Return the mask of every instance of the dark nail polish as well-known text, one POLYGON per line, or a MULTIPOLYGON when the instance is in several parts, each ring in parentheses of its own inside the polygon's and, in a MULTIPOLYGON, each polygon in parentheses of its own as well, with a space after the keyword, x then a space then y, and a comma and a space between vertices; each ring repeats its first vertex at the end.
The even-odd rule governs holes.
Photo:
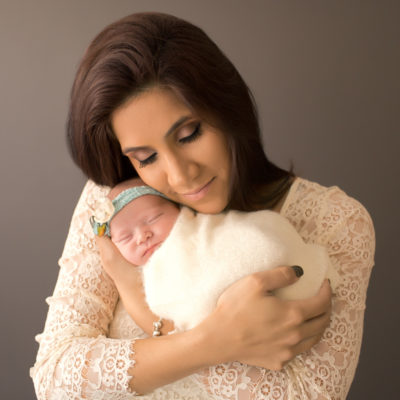
POLYGON ((304 272, 301 266, 296 266, 298 265, 290 267, 294 270, 294 271, 297 277, 301 277, 304 273, 304 272))

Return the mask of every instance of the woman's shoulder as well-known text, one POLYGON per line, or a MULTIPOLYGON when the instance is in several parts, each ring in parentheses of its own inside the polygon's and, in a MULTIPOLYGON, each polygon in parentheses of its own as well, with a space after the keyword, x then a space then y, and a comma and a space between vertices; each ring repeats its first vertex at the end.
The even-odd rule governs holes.
POLYGON ((102 198, 106 196, 110 192, 110 188, 106 186, 102 186, 97 184, 91 180, 88 180, 85 184, 82 191, 75 209, 74 215, 81 212, 86 212, 88 209, 93 210, 97 201, 102 198))
POLYGON ((89 179, 84 186, 78 201, 75 207, 69 229, 69 238, 65 245, 62 258, 70 257, 75 254, 79 253, 79 249, 85 248, 92 249, 93 247, 93 232, 89 220, 91 216, 96 208, 96 202, 98 201, 108 194, 110 188, 96 184, 89 179))
POLYGON ((289 219, 299 232, 316 242, 325 243, 336 232, 356 218, 357 220, 362 221, 373 230, 372 220, 368 212, 362 204, 357 200, 350 196, 337 186, 333 186, 327 187, 320 184, 303 178, 297 177, 293 183, 281 212, 285 217, 289 219))

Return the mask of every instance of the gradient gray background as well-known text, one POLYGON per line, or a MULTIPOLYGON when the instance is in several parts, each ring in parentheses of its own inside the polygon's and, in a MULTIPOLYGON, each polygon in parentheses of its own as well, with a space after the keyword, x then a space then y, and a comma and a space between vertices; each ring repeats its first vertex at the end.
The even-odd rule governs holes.
POLYGON ((400 33, 399 25, 400 9, 398 1, 205 1, 107 1, 103 0, 27 1, 0 0, 0 100, 1 242, 0 305, 1 309, 0 352, 0 399, 35 399, 27 369, 33 364, 37 347, 33 337, 42 330, 47 310, 45 297, 51 295, 58 272, 57 260, 61 254, 71 215, 85 180, 70 159, 66 148, 64 134, 69 92, 78 62, 90 40, 105 25, 131 12, 149 10, 168 12, 198 24, 217 42, 236 65, 253 91, 259 107, 267 153, 272 160, 287 168, 292 160, 298 174, 326 185, 338 185, 365 205, 373 217, 377 235, 376 264, 369 289, 362 354, 356 377, 349 395, 349 399, 395 399, 398 386, 400 267, 395 247, 399 248, 399 189, 400 33))

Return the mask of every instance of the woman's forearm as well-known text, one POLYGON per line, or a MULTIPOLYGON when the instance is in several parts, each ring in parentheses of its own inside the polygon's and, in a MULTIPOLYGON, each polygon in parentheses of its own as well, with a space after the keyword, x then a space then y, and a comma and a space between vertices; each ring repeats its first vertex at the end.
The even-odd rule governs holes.
POLYGON ((137 340, 133 346, 136 363, 128 372, 132 377, 130 384, 131 389, 137 393, 144 394, 149 392, 159 387, 173 382, 193 373, 203 368, 218 362, 211 344, 207 341, 205 332, 199 327, 189 331, 153 338, 137 340))
MULTIPOLYGON (((315 326, 309 329, 307 321, 300 325, 296 318, 288 322, 287 315, 292 314, 291 303, 282 301, 272 296, 259 295, 265 290, 256 290, 254 278, 251 276, 243 281, 247 289, 248 296, 243 296, 242 282, 232 286, 232 292, 222 299, 216 308, 206 319, 193 329, 185 332, 149 339, 137 340, 134 347, 136 364, 129 372, 132 377, 130 385, 133 390, 139 393, 144 393, 210 366, 228 362, 237 361, 270 369, 281 369, 285 363, 301 352, 307 350, 318 341, 329 319, 329 313, 324 313, 319 317, 310 317, 320 327, 315 326), (258 326, 261 328, 255 332, 250 327, 258 326), (253 306, 249 311, 250 302, 253 306), (241 293, 242 299, 237 298, 241 293), (238 306, 235 310, 233 304, 238 306)), ((318 295, 304 302, 306 308, 324 298, 330 302, 329 285, 325 284, 318 295)), ((274 280, 279 274, 283 280, 290 279, 291 273, 286 269, 279 269, 275 276, 267 274, 274 280), (282 274, 286 270, 289 274, 282 274)))
MULTIPOLYGON (((146 301, 144 292, 140 277, 140 274, 135 267, 128 267, 124 274, 123 279, 115 280, 116 286, 125 309, 135 322, 144 332, 151 336, 153 332, 153 323, 158 321, 159 317, 152 312, 148 306, 146 301)), ((165 335, 174 330, 174 325, 172 321, 167 320, 163 320, 161 330, 162 335, 165 335)))
POLYGON ((290 396, 298 398, 324 400, 333 398, 342 400, 346 399, 356 368, 361 345, 366 294, 369 278, 374 261, 375 238, 373 224, 366 210, 356 202, 336 189, 331 191, 324 209, 326 213, 322 222, 331 221, 330 234, 325 240, 332 263, 340 278, 336 287, 330 324, 324 333, 322 340, 310 349, 300 354, 288 363, 279 371, 272 371, 237 363, 230 363, 205 369, 198 376, 200 382, 207 386, 214 399, 224 399, 239 398, 239 394, 247 399, 258 399, 269 398, 273 394, 273 399, 284 400, 290 396), (336 218, 339 214, 343 218, 336 218))
MULTIPOLYGON (((131 375, 130 386, 136 392, 145 393, 190 374, 204 367, 226 362, 237 361, 270 369, 281 369, 285 363, 303 351, 307 350, 320 339, 322 333, 329 321, 330 307, 330 287, 326 284, 317 296, 297 302, 286 302, 270 295, 273 290, 293 284, 298 278, 291 267, 282 267, 247 276, 232 284, 221 296, 214 311, 199 325, 192 330, 183 333, 137 341, 135 347, 136 366, 129 371, 131 375)), ((100 237, 97 242, 102 260, 102 265, 114 281, 129 313, 138 324, 148 326, 156 319, 147 306, 143 307, 144 299, 140 271, 122 257, 110 240, 100 237)))

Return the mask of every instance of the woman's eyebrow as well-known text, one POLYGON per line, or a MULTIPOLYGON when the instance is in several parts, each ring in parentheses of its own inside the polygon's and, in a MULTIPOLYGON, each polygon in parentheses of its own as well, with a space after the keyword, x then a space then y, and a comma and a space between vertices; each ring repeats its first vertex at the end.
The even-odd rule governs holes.
MULTIPOLYGON (((171 134, 176 130, 183 124, 188 120, 192 118, 192 116, 190 115, 185 115, 187 116, 183 116, 173 123, 166 133, 164 134, 164 138, 168 137, 171 134)), ((149 147, 145 146, 141 146, 137 147, 128 147, 122 150, 123 154, 127 154, 134 151, 143 150, 145 150, 149 147)))

